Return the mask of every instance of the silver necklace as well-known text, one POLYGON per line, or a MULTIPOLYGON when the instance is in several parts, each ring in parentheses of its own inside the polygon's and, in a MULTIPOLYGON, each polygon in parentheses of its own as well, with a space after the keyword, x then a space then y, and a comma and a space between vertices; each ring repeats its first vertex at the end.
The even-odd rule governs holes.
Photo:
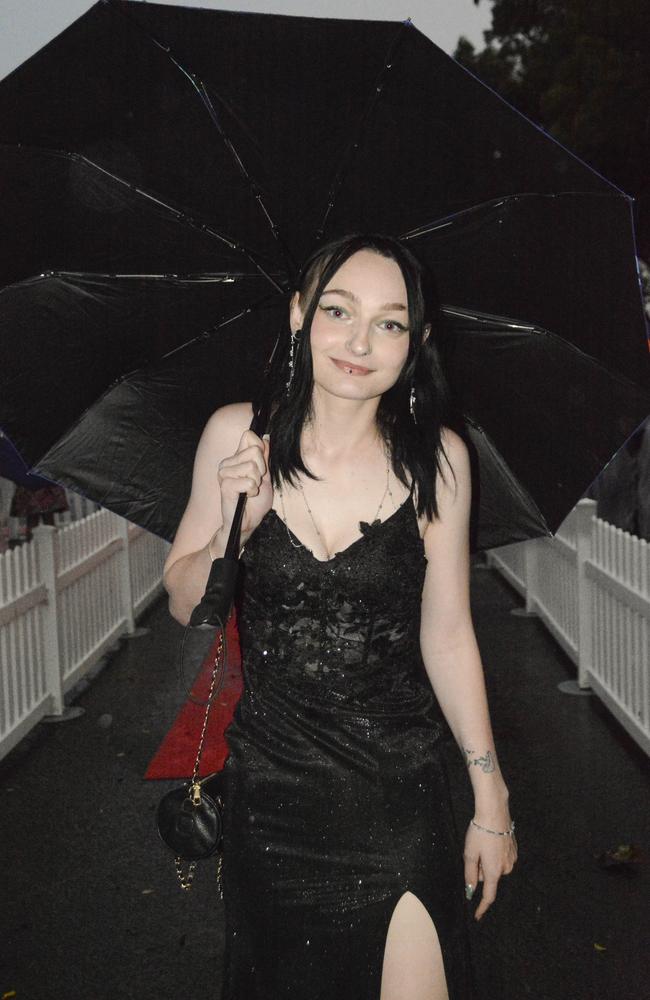
MULTIPOLYGON (((389 457, 387 449, 386 452, 386 486, 374 518, 370 525, 366 522, 359 522, 363 534, 369 529, 377 527, 381 522, 379 518, 379 514, 382 508, 387 495, 389 495, 394 505, 394 499, 389 484, 389 457)), ((284 525, 290 542, 294 548, 306 548, 313 556, 313 551, 302 543, 296 543, 288 527, 283 491, 280 491, 280 500, 282 508, 284 525)), ((314 519, 313 515, 306 498, 302 484, 299 482, 299 489, 306 507, 308 513, 318 536, 323 543, 323 547, 326 548, 322 535, 314 519)), ((328 561, 337 553, 333 553, 326 561, 328 561)))

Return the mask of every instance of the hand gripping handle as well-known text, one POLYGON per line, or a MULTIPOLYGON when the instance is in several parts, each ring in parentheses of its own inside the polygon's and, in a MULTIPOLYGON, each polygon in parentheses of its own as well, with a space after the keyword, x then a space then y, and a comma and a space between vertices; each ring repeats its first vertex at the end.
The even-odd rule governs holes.
MULTIPOLYGON (((203 597, 190 616, 189 625, 200 628, 225 627, 233 601, 238 577, 241 524, 247 497, 246 493, 240 493, 237 503, 225 550, 224 556, 213 561, 203 597)), ((253 413, 255 414, 249 428, 259 435, 268 422, 268 408, 263 405, 253 413)))

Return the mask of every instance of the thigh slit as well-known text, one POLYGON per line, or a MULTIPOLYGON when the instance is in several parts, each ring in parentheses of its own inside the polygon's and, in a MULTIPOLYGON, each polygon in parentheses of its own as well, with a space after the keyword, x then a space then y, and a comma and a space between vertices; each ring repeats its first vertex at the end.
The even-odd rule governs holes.
POLYGON ((448 994, 442 950, 437 929, 429 912, 417 895, 407 890, 399 898, 392 912, 385 941, 382 971, 380 1000, 448 1000, 448 994))

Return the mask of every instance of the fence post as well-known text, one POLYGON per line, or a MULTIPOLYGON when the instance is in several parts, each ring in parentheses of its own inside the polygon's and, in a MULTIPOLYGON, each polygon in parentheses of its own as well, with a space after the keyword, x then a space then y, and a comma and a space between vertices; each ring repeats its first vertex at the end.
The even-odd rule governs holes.
POLYGON ((39 524, 33 530, 33 536, 37 549, 37 562, 40 579, 46 590, 47 600, 43 610, 43 631, 44 671, 46 686, 51 699, 51 715, 64 715, 65 709, 58 627, 58 610, 54 545, 57 530, 54 526, 39 524))
POLYGON ((126 634, 133 634, 135 630, 131 576, 129 544, 129 523, 127 519, 117 516, 118 533, 123 542, 119 558, 119 582, 122 604, 122 610, 126 625, 126 634))
POLYGON ((538 582, 537 578, 538 560, 538 549, 539 539, 535 538, 524 541, 524 570, 525 592, 525 610, 527 614, 535 614, 537 610, 536 605, 536 601, 538 593, 538 582))
POLYGON ((592 640, 594 626, 591 593, 591 582, 587 574, 586 565, 592 554, 592 545, 593 517, 598 506, 595 500, 584 498, 579 501, 576 507, 577 590, 578 626, 578 684, 580 688, 589 687, 588 673, 592 666, 592 640))

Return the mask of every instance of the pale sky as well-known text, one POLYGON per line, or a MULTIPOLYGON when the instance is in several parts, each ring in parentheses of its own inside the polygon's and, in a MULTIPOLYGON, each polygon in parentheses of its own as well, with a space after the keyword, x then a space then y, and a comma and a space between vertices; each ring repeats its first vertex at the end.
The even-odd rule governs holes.
MULTIPOLYGON (((400 20, 410 17, 417 28, 447 52, 453 52, 459 36, 464 33, 477 47, 482 45, 482 31, 489 27, 491 19, 491 6, 488 0, 482 0, 477 8, 471 0, 322 0, 321 4, 309 0, 185 0, 183 6, 319 17, 400 20)), ((89 0, 0 0, 0 80, 48 42, 93 5, 89 0)), ((158 0, 166 4, 172 0, 158 0)))

